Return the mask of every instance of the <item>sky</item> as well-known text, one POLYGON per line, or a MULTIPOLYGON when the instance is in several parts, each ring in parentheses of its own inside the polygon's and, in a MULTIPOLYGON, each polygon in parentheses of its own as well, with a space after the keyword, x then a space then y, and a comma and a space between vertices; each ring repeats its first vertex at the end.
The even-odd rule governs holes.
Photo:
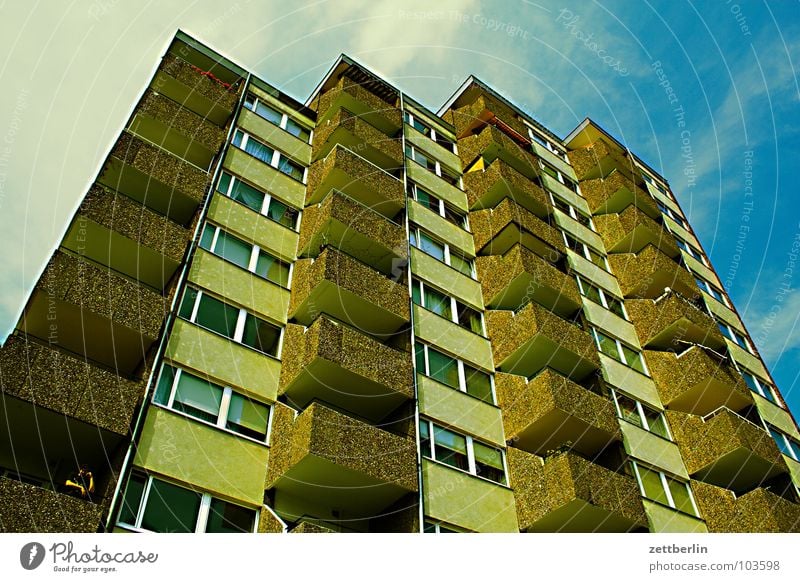
POLYGON ((471 73, 487 83, 563 138, 588 115, 666 177, 792 409, 800 414, 800 222, 797 162, 800 145, 800 87, 795 67, 800 65, 800 4, 796 1, 771 2, 752 0, 531 1, 287 0, 190 1, 48 0, 17 2, 0 0, 0 268, 0 339, 14 327, 26 299, 142 91, 177 28, 184 30, 303 102, 341 52, 347 53, 386 78, 435 112, 471 73))

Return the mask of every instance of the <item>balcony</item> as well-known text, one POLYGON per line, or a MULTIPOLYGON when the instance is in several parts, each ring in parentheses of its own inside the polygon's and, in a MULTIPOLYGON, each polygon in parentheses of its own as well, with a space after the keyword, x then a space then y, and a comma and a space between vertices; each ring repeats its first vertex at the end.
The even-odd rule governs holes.
POLYGON ((527 137, 528 133, 527 127, 512 108, 493 96, 481 91, 472 102, 452 111, 453 120, 457 136, 461 137, 470 134, 485 124, 492 123, 497 119, 508 126, 514 131, 522 136, 527 137))
POLYGON ((361 155, 370 162, 389 172, 403 166, 403 153, 401 144, 399 140, 388 136, 353 113, 341 107, 337 112, 315 128, 313 144, 313 160, 315 161, 325 157, 338 144, 361 155))
POLYGON ((719 351, 724 351, 726 344, 715 320, 695 304, 672 290, 655 299, 630 299, 625 302, 626 309, 636 330, 642 346, 652 349, 669 350, 686 343, 698 344, 719 351))
POLYGON ((627 207, 632 205, 646 215, 655 220, 660 219, 661 213, 655 201, 644 188, 636 184, 628 177, 621 172, 615 171, 605 177, 581 182, 581 191, 589 206, 590 210, 594 214, 622 213, 627 207))
POLYGON ((800 505, 792 502, 763 488, 758 488, 738 497, 731 491, 701 482, 693 482, 693 489, 695 498, 710 532, 747 533, 800 533, 800 505))
POLYGON ((313 506, 335 508, 343 517, 367 519, 378 515, 407 493, 418 491, 416 446, 414 439, 393 434, 335 411, 319 403, 314 403, 290 422, 279 421, 273 429, 273 444, 271 449, 266 481, 268 488, 274 490, 278 506, 283 495, 298 499, 313 500, 313 506))
POLYGON ((385 134, 392 136, 402 127, 402 114, 396 106, 396 101, 395 97, 390 102, 370 91, 367 86, 344 74, 338 81, 335 86, 320 96, 317 109, 318 113, 318 125, 322 125, 329 117, 337 113, 340 108, 348 110, 385 134))
POLYGON ((159 93, 148 90, 138 105, 128 126, 128 130, 182 158, 189 162, 202 168, 207 168, 225 140, 225 130, 177 102, 159 93))
POLYGON ((516 313, 508 310, 486 311, 486 322, 493 350, 495 366, 500 371, 531 377, 544 368, 549 367, 570 378, 581 379, 600 366, 594 342, 584 330, 535 303, 530 303, 516 313))
POLYGON ((545 459, 514 448, 508 448, 507 455, 510 478, 513 484, 520 530, 530 532, 619 532, 640 531, 646 528, 647 520, 636 481, 631 477, 611 471, 571 453, 560 453, 545 459))
MULTIPOLYGON (((172 54, 168 54, 164 56, 151 86, 153 90, 157 92, 219 126, 224 126, 232 113, 238 99, 238 87, 234 87, 240 79, 229 70, 225 79, 216 80, 207 75, 198 67, 172 54), (230 83, 230 87, 225 87, 224 82, 230 83)), ((226 76, 221 67, 215 67, 213 73, 218 77, 226 76)))
POLYGON ((667 287, 672 289, 691 300, 699 299, 701 295, 694 278, 687 270, 671 259, 653 245, 648 245, 638 253, 609 254, 608 259, 613 272, 617 276, 622 292, 626 298, 645 298, 654 299, 662 295, 667 287))
POLYGON ((131 376, 136 371, 153 342, 159 337, 160 330, 167 308, 164 297, 105 268, 100 267, 59 250, 50 261, 29 300, 19 325, 21 330, 30 335, 119 371, 121 375, 131 376))
POLYGON ((62 246, 95 262, 108 266, 112 269, 159 291, 164 291, 183 259, 184 254, 191 240, 191 232, 185 228, 135 202, 126 196, 114 192, 96 183, 90 189, 80 206, 79 213, 70 226, 62 242, 62 246))
POLYGON ((705 415, 724 406, 734 411, 739 411, 753 404, 751 393, 741 376, 727 358, 701 346, 692 346, 680 353, 645 350, 644 355, 661 400, 668 409, 699 415, 705 415))
POLYGON ((404 275, 408 252, 406 235, 403 226, 386 218, 369 208, 337 191, 333 191, 322 201, 315 206, 309 206, 304 211, 298 247, 300 257, 316 257, 326 245, 331 245, 383 273, 399 278, 404 275))
POLYGON ((570 316, 581 308, 581 299, 575 279, 567 275, 538 255, 520 244, 516 244, 503 255, 482 256, 476 258, 476 268, 483 292, 484 304, 491 309, 518 309, 532 300, 561 316, 570 316))
POLYGON ((291 298, 289 308, 290 317, 304 325, 310 325, 319 313, 324 313, 349 324, 365 333, 376 336, 387 336, 394 333, 410 320, 408 291, 407 287, 332 247, 327 247, 316 259, 301 259, 294 264, 291 298))
POLYGON ((602 214, 594 217, 594 224, 603 240, 607 253, 637 253, 650 243, 672 259, 680 256, 680 251, 675 242, 673 236, 669 233, 657 222, 633 205, 628 205, 620 214, 602 214))
POLYGON ((496 159, 481 170, 468 172, 462 176, 468 200, 469 208, 475 210, 493 208, 499 204, 503 199, 508 198, 540 217, 548 215, 552 209, 551 203, 543 189, 537 184, 500 159, 496 159))
POLYGON ((581 386, 550 369, 545 369, 528 382, 523 376, 500 373, 496 375, 496 391, 499 405, 502 409, 505 434, 516 448, 540 455, 569 443, 572 449, 587 455, 597 454, 613 441, 622 440, 613 402, 581 386))
POLYGON ((312 164, 309 170, 306 205, 318 203, 333 190, 342 192, 388 218, 392 218, 405 207, 405 197, 402 181, 355 153, 337 144, 326 157, 312 164))
POLYGON ((321 316, 308 328, 291 324, 286 327, 280 381, 280 392, 296 407, 305 407, 316 398, 376 422, 381 420, 407 400, 413 397, 413 373, 410 353, 392 348, 351 327, 321 316))
POLYGON ((703 417, 674 411, 667 411, 667 417, 689 474, 699 480, 739 492, 749 490, 771 478, 788 471, 781 454, 771 436, 761 427, 728 409, 722 408, 703 417))
POLYGON ((22 336, 10 336, 0 351, 0 368, 2 372, 2 393, 8 396, 14 396, 37 405, 121 435, 128 434, 136 406, 144 392, 144 386, 140 383, 130 381, 58 350, 26 339, 22 336))
POLYGON ((95 533, 100 528, 103 512, 103 507, 92 502, 0 476, 0 529, 5 533, 95 533))
POLYGON ((205 195, 209 176, 205 170, 189 163, 165 150, 125 131, 113 147, 100 175, 98 182, 117 192, 124 194, 160 214, 167 216, 174 221, 185 226, 189 224, 205 195))
POLYGON ((557 230, 522 206, 507 198, 494 208, 475 211, 471 212, 469 218, 470 227, 473 234, 476 249, 480 254, 489 255, 503 254, 515 245, 519 243, 551 262, 556 262, 566 253, 563 239, 557 230))
POLYGON ((627 153, 616 147, 611 145, 605 139, 599 138, 590 144, 568 152, 568 157, 579 181, 601 178, 607 176, 616 169, 631 175, 638 175, 638 171, 627 153))
POLYGON ((539 175, 539 165, 531 151, 529 145, 519 143, 494 125, 487 125, 477 133, 458 140, 459 155, 465 169, 479 157, 483 157, 485 163, 491 163, 499 158, 527 178, 534 179, 539 175))

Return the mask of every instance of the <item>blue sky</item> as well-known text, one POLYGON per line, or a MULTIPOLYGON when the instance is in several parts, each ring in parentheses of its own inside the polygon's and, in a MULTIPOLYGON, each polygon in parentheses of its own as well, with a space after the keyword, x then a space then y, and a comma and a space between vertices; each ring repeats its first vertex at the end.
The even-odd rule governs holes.
POLYGON ((292 3, 254 0, 126 3, 115 0, 74 1, 46 0, 35 4, 0 2, 0 78, 3 84, 0 105, 0 330, 11 330, 32 286, 152 72, 155 62, 178 27, 185 29, 302 101, 343 51, 378 71, 431 109, 437 109, 469 74, 476 74, 562 137, 588 115, 618 137, 668 179, 793 410, 800 411, 798 364, 800 360, 800 196, 793 162, 798 159, 800 94, 795 66, 800 65, 800 19, 797 2, 729 1, 484 1, 403 2, 299 1, 292 3))

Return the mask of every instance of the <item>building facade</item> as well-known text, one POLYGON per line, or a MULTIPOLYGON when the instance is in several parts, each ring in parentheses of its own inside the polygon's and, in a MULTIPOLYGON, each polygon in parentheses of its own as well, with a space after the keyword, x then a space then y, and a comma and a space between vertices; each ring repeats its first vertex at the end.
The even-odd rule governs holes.
POLYGON ((589 118, 562 140, 480 81, 470 77, 436 113, 345 56, 337 61, 304 105, 183 33, 178 32, 38 282, 15 329, 0 351, 4 428, 0 434, 0 531, 319 532, 784 532, 800 530, 800 432, 666 181, 589 118))

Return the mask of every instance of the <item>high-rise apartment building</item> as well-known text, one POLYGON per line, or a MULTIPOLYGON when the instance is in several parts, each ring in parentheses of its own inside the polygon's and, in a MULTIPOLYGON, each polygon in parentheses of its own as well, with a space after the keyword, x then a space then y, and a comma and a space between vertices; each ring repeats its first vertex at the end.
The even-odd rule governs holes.
POLYGON ((689 532, 800 531, 800 432, 665 179, 589 118, 562 140, 477 79, 469 78, 436 114, 346 56, 337 61, 304 105, 182 33, 177 34, 37 284, 12 335, 0 350, 3 428, 0 432, 0 531, 490 532, 618 531, 689 532))

